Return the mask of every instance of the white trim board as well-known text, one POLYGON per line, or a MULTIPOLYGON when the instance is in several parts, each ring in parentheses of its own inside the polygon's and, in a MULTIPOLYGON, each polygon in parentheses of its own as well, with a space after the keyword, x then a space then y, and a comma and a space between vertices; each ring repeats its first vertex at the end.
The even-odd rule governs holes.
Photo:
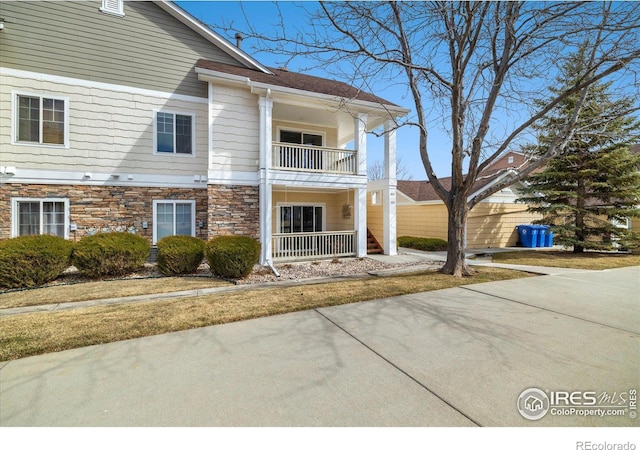
POLYGON ((167 174, 148 174, 121 172, 106 173, 100 172, 88 172, 24 169, 17 167, 14 176, 2 176, 2 183, 74 185, 121 186, 150 187, 202 188, 206 190, 207 182, 207 176, 203 174, 195 174, 191 176, 179 176, 167 174))
POLYGON ((208 98, 191 96, 167 92, 114 84, 67 77, 47 74, 0 67, 0 76, 13 76, 19 78, 24 78, 54 83, 57 83, 88 88, 93 88, 101 90, 107 90, 124 93, 141 95, 159 98, 206 104, 208 103, 208 98))

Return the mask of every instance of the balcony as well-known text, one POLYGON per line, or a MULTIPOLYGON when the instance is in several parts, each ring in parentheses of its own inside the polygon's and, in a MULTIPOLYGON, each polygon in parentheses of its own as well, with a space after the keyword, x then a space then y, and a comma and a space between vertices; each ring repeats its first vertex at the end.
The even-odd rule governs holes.
POLYGON ((301 172, 324 173, 357 175, 357 152, 354 150, 349 150, 315 146, 294 144, 278 142, 273 142, 272 151, 272 167, 275 169, 301 172))
POLYGON ((312 232, 308 233, 280 233, 272 235, 272 254, 274 262, 294 261, 323 258, 356 256, 357 231, 349 231, 312 232))

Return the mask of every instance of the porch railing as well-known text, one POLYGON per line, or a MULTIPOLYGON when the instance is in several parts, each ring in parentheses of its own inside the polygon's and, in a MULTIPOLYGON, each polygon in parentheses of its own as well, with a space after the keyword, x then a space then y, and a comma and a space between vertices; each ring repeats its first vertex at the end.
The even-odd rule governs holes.
POLYGON ((313 259, 325 257, 335 257, 356 256, 357 231, 337 231, 305 233, 280 233, 272 235, 272 254, 273 260, 278 262, 290 260, 300 260, 313 259))
POLYGON ((357 152, 353 150, 338 149, 306 145, 301 145, 277 142, 273 142, 272 154, 273 156, 272 166, 277 169, 298 171, 349 174, 357 174, 357 152))

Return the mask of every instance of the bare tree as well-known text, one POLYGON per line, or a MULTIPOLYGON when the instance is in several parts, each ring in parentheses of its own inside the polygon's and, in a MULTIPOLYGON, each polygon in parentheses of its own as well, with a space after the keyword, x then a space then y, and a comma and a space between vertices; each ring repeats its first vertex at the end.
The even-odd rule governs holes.
POLYGON ((625 88, 638 90, 638 65, 640 54, 640 4, 632 2, 435 2, 321 2, 319 8, 307 11, 310 16, 303 26, 283 26, 271 36, 260 35, 260 43, 273 52, 278 52, 290 59, 300 56, 315 58, 325 67, 343 67, 348 60, 350 81, 370 91, 378 81, 401 83, 413 99, 415 115, 397 126, 412 126, 419 130, 419 152, 430 182, 448 209, 448 250, 443 272, 457 276, 473 274, 464 257, 466 225, 469 211, 480 201, 529 174, 563 149, 572 135, 588 89, 592 84, 605 79, 624 84, 625 88), (577 92, 578 96, 573 112, 559 128, 546 153, 521 172, 488 189, 474 193, 472 187, 480 172, 508 150, 531 138, 534 125, 544 119, 556 105, 577 92), (589 44, 584 67, 574 84, 558 90, 543 106, 534 102, 555 80, 564 61, 584 42, 589 44), (451 138, 451 187, 444 186, 434 172, 428 136, 437 127, 444 129, 451 138))
MULTIPOLYGON (((385 175, 384 164, 381 160, 374 160, 367 168, 368 181, 384 179, 385 175)), ((398 157, 396 167, 396 179, 401 180, 410 180, 412 177, 409 172, 408 168, 402 162, 401 158, 398 157)))

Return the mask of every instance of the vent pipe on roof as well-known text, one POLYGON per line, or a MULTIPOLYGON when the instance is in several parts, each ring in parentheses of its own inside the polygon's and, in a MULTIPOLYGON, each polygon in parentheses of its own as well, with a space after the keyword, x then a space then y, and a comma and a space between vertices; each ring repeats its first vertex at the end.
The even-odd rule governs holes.
POLYGON ((241 49, 242 40, 244 39, 241 33, 239 33, 239 32, 235 34, 236 44, 237 48, 241 49))

